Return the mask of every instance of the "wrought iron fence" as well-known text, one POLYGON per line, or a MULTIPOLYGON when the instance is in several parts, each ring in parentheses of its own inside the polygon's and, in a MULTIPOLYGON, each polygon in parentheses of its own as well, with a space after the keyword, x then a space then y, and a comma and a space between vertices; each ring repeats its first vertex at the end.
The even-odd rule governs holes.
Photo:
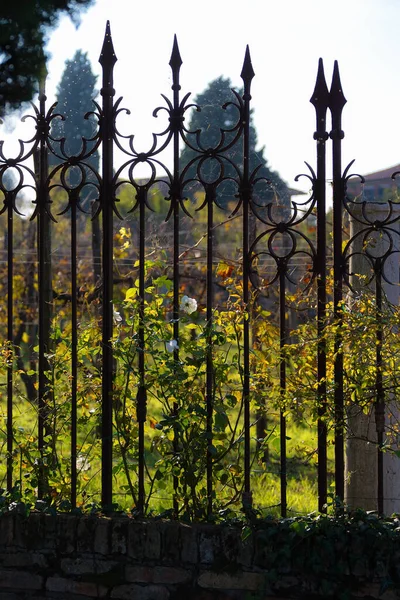
POLYGON ((113 71, 116 60, 108 24, 100 58, 103 74, 100 104, 88 116, 97 125, 92 139, 83 139, 80 152, 69 156, 64 140, 52 137, 52 123, 60 118, 54 105, 48 108, 43 88, 33 114, 36 130, 32 139, 21 143, 17 155, 8 159, 0 146, 0 192, 3 197, 4 241, 2 273, 4 334, 6 341, 3 346, 6 479, 9 492, 21 478, 23 461, 29 461, 16 434, 21 393, 15 381, 21 377, 37 409, 37 434, 32 437, 38 453, 31 456, 38 496, 46 497, 51 458, 50 427, 57 378, 56 349, 67 357, 68 400, 61 411, 68 433, 68 490, 71 506, 76 506, 80 475, 85 472, 79 416, 88 389, 82 383, 82 372, 93 379, 93 363, 98 373, 100 415, 96 432, 101 441, 101 505, 111 506, 114 492, 116 411, 121 411, 119 425, 126 428, 129 420, 135 446, 127 468, 137 479, 131 485, 137 511, 142 514, 149 509, 148 490, 159 480, 146 462, 149 419, 153 429, 171 426, 170 453, 171 505, 177 515, 181 509, 181 476, 180 399, 170 394, 170 414, 148 415, 153 340, 148 330, 149 302, 156 295, 149 271, 149 255, 154 256, 156 276, 169 291, 159 302, 170 325, 171 340, 159 339, 162 352, 169 342, 172 376, 179 379, 179 365, 187 358, 179 346, 185 324, 182 320, 182 293, 206 290, 201 313, 203 328, 193 327, 192 341, 202 347, 203 366, 197 365, 204 392, 199 435, 203 441, 205 467, 195 483, 204 487, 205 513, 211 515, 228 477, 215 478, 215 471, 232 470, 232 465, 217 466, 224 451, 214 445, 224 425, 216 425, 218 416, 215 351, 220 343, 217 334, 224 333, 216 322, 216 311, 235 311, 238 316, 236 374, 228 373, 226 397, 230 377, 236 381, 236 422, 232 445, 239 447, 235 469, 241 474, 234 492, 248 509, 252 504, 252 471, 257 451, 265 451, 265 431, 259 428, 269 393, 265 379, 260 379, 263 389, 254 384, 254 366, 269 350, 268 341, 259 342, 254 319, 277 323, 277 346, 267 368, 276 373, 281 402, 278 422, 273 425, 279 432, 280 511, 287 515, 287 439, 285 398, 290 362, 286 350, 297 330, 289 321, 290 295, 300 289, 303 298, 316 294, 316 312, 307 305, 307 320, 316 323, 317 337, 314 393, 317 410, 318 508, 325 511, 328 489, 327 447, 334 442, 334 493, 343 500, 345 468, 344 443, 346 421, 345 408, 342 323, 345 293, 353 287, 355 256, 363 255, 370 271, 368 285, 374 282, 376 317, 374 408, 376 421, 378 474, 377 492, 379 512, 383 512, 383 446, 385 434, 385 397, 382 359, 384 284, 389 281, 384 267, 397 251, 397 203, 389 199, 382 219, 371 218, 368 205, 362 196, 350 200, 346 195, 350 164, 343 173, 341 161, 343 93, 336 62, 330 89, 327 88, 321 59, 311 102, 316 110, 316 170, 308 165, 311 194, 305 201, 280 201, 276 189, 249 162, 251 85, 254 74, 248 48, 242 68, 243 94, 233 93, 231 102, 238 120, 219 133, 219 142, 213 147, 203 146, 201 132, 185 128, 189 95, 181 95, 180 75, 181 59, 176 39, 171 56, 172 97, 162 96, 166 104, 154 112, 166 111, 168 123, 164 132, 154 135, 152 147, 143 153, 136 149, 133 135, 121 135, 116 124, 123 110, 120 99, 114 102, 113 71), (115 379, 125 351, 117 348, 116 339, 133 340, 135 361, 126 370, 130 397, 136 407, 135 426, 121 402, 115 379), (102 224, 102 245, 93 262, 101 265, 100 277, 89 283, 94 274, 82 253, 82 232, 89 222, 102 224), (88 337, 94 355, 81 357, 81 340, 86 324, 82 306, 94 313, 102 338, 88 337), (326 196, 326 145, 332 141, 333 212, 328 220, 326 196), (129 322, 125 300, 135 298, 135 334, 119 334, 120 321, 129 322), (130 237, 133 252, 116 256, 115 235, 130 237), (165 206, 163 219, 158 216, 150 226, 148 218, 153 212, 154 189, 165 206), (131 188, 131 202, 122 221, 121 194, 125 185, 131 188), (218 240, 218 228, 227 228, 235 221, 232 246, 240 245, 239 253, 228 245, 229 232, 218 240), (68 292, 57 290, 57 268, 71 280, 68 292), (333 432, 329 443, 327 394, 333 395, 333 432), (54 247, 55 229, 64 221, 61 257, 54 247), (336 322, 333 352, 327 349, 326 327, 336 322), (222 185, 231 185, 230 201, 222 207, 219 198, 222 185), (189 147, 195 154, 188 164, 181 164, 181 145, 189 147), (87 161, 98 149, 102 151, 100 173, 87 161), (359 225, 351 237, 341 235, 349 217, 359 225), (370 237, 386 239, 382 252, 371 251, 370 237), (162 151, 172 147, 172 168, 161 162, 162 151), (148 165, 149 178, 135 177, 135 168, 148 165), (240 148, 241 160, 233 162, 229 154, 231 147, 240 148), (204 166, 211 162, 215 167, 213 179, 204 175, 204 166), (115 167, 114 149, 124 156, 121 166, 115 167), (230 297, 219 276, 236 290, 230 297), (202 220, 202 233, 194 234, 196 220, 202 220), (58 193, 63 194, 64 207, 57 211, 58 193), (333 247, 326 228, 332 218, 333 247), (90 188, 92 207, 82 201, 90 188), (116 297, 116 288, 122 283, 125 295, 116 297), (330 133, 327 128, 328 110, 333 121, 330 133), (16 233, 26 241, 15 247, 16 233), (130 225, 118 234, 117 223, 130 225), (72 170, 79 183, 70 184, 72 170), (203 257, 203 269, 194 269, 203 257), (232 297, 241 301, 232 308, 232 297), (334 284, 328 283, 331 268, 334 284), (69 257, 64 257, 69 239, 69 257), (121 317, 118 307, 126 306, 121 317), (156 245, 162 235, 165 243, 156 245))

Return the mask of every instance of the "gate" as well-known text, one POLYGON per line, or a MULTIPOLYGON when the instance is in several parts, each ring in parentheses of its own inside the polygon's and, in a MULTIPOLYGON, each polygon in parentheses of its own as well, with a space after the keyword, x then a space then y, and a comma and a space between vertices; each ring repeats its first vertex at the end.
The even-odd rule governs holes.
POLYGON ((343 95, 337 62, 328 90, 321 60, 311 101, 316 111, 316 169, 307 164, 311 191, 306 201, 288 203, 250 161, 250 111, 253 71, 248 48, 242 68, 243 94, 233 93, 230 103, 238 120, 219 132, 219 140, 213 148, 202 145, 201 133, 185 128, 190 95, 181 95, 180 73, 181 59, 176 39, 171 56, 172 94, 155 114, 167 113, 168 124, 145 153, 137 151, 133 136, 120 134, 117 122, 123 112, 121 99, 114 101, 113 70, 116 59, 108 24, 100 59, 103 75, 100 105, 95 103, 91 117, 96 126, 92 139, 83 141, 80 152, 69 156, 64 142, 53 137, 52 126, 59 117, 55 106, 47 107, 43 88, 33 115, 37 131, 31 141, 21 142, 18 154, 8 159, 0 146, 0 190, 3 197, 4 241, 2 276, 5 302, 3 346, 6 478, 10 494, 26 468, 30 486, 40 499, 58 495, 75 507, 90 456, 82 450, 91 435, 101 440, 101 505, 111 507, 118 469, 124 469, 135 509, 140 515, 150 511, 149 496, 165 476, 170 482, 170 502, 174 515, 181 515, 186 498, 196 486, 200 495, 188 511, 193 517, 209 516, 217 509, 219 494, 228 489, 226 506, 240 497, 246 511, 252 507, 253 470, 263 454, 268 465, 267 448, 272 439, 264 422, 271 387, 280 416, 271 429, 279 434, 280 512, 287 516, 287 389, 293 366, 288 347, 297 341, 296 330, 300 322, 291 308, 294 295, 317 299, 301 313, 316 326, 314 398, 317 413, 318 509, 324 512, 328 498, 328 448, 334 445, 334 494, 344 500, 346 407, 343 326, 349 295, 360 293, 353 269, 358 255, 365 260, 363 279, 373 306, 373 406, 377 435, 376 446, 378 511, 383 512, 383 448, 385 440, 385 403, 394 400, 385 387, 386 369, 382 348, 387 329, 385 285, 396 281, 388 282, 387 266, 397 252, 397 199, 381 203, 380 219, 362 194, 352 199, 346 193, 351 164, 343 171, 341 160, 343 95), (102 231, 100 278, 89 284, 94 271, 82 269, 80 239, 86 226, 97 221, 102 231), (29 456, 17 429, 21 378, 32 392, 37 413, 37 432, 32 436, 29 456), (326 210, 326 144, 332 144, 333 211, 326 210), (57 257, 52 231, 63 221, 69 256, 57 257), (22 228, 33 239, 23 268, 15 234, 22 228), (193 461, 197 451, 199 463, 189 477, 190 457, 184 450, 185 427, 192 432, 193 461), (156 385, 165 392, 163 408, 152 414, 148 403, 156 385), (240 233, 240 248, 229 249, 220 233, 234 224, 234 246, 240 233), (62 420, 69 450, 60 456, 57 419, 62 420), (275 345, 259 333, 259 323, 270 323, 277 336, 275 345), (100 173, 87 160, 101 149, 100 173), (181 145, 191 148, 192 158, 184 165, 181 160, 181 145), (173 153, 171 169, 159 157, 167 148, 173 153), (150 226, 146 218, 161 206, 162 217, 150 226), (134 176, 138 166, 147 165, 151 174, 146 178, 134 176), (90 187, 92 208, 82 204, 83 192, 90 187), (57 386, 62 379, 65 402, 59 407, 57 386), (168 329, 153 334, 162 313, 168 329), (68 293, 57 288, 57 279, 70 282, 68 293), (25 212, 27 189, 33 190, 29 212, 25 212), (231 160, 231 148, 240 148, 240 160, 231 160), (58 477, 66 483, 62 490, 50 482, 58 477), (214 177, 205 176, 205 165, 212 163, 214 177), (173 395, 176 389, 186 390, 185 401, 173 395), (124 158, 119 167, 114 160, 115 148, 124 158), (221 348, 225 354, 226 374, 222 375, 221 348), (270 374, 258 371, 264 359, 270 374), (194 231, 196 220, 201 223, 202 233, 194 231), (122 202, 124 186, 132 190, 122 202), (237 358, 229 346, 235 338, 237 358), (118 377, 123 375, 126 386, 123 392, 118 377), (230 202, 221 204, 221 189, 230 202), (71 172, 78 176, 78 183, 71 184, 71 172), (204 297, 193 298, 203 285, 204 297), (332 239, 326 222, 332 217, 332 239), (203 257, 201 270, 192 266, 203 257), (226 317, 232 321, 232 331, 227 329, 226 317), (87 400, 94 389, 97 401, 87 400), (343 237, 350 220, 353 229, 343 237), (161 234, 167 242, 156 246, 161 234), (87 429, 92 413, 95 425, 87 429), (333 123, 327 128, 328 111, 333 123), (156 453, 157 461, 145 457, 156 453))

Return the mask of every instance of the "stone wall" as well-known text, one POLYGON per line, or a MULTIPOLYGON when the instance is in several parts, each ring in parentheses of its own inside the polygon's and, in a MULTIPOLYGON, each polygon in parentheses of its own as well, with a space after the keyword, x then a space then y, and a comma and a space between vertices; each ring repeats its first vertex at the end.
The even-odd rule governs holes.
MULTIPOLYGON (((270 598, 315 598, 314 590, 305 588, 300 576, 292 574, 287 564, 282 563, 282 571, 275 579, 273 587, 267 570, 268 558, 265 553, 265 546, 258 541, 257 532, 242 542, 241 527, 202 525, 188 525, 171 521, 140 521, 125 517, 112 518, 82 517, 62 514, 55 516, 33 513, 28 517, 8 512, 0 517, 0 600, 62 600, 87 600, 91 598, 109 598, 120 600, 264 600, 270 598)), ((392 592, 379 596, 379 585, 367 587, 366 597, 395 598, 392 592)))

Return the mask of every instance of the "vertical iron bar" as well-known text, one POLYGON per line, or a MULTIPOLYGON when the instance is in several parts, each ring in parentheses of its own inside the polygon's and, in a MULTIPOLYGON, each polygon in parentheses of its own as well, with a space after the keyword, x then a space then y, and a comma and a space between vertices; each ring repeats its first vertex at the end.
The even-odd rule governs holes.
MULTIPOLYGON (((329 106, 332 117, 332 130, 330 134, 332 141, 333 181, 333 261, 334 283, 334 317, 339 330, 342 322, 343 281, 342 230, 342 216, 345 192, 341 161, 341 144, 345 134, 342 130, 342 111, 346 101, 342 89, 337 61, 335 61, 332 82, 329 97, 329 106)), ((335 411, 335 484, 336 494, 342 501, 344 497, 344 421, 343 376, 342 340, 340 333, 335 336, 334 349, 334 375, 335 389, 334 393, 335 411)))
MULTIPOLYGON (((179 147, 180 133, 183 117, 179 99, 179 93, 181 88, 179 80, 180 70, 182 63, 176 36, 174 36, 173 48, 169 64, 171 68, 172 74, 173 107, 170 119, 170 125, 173 136, 173 177, 170 196, 173 208, 173 334, 174 338, 178 343, 178 348, 174 349, 173 357, 176 362, 179 360, 179 288, 180 278, 179 255, 180 215, 181 186, 180 177, 180 154, 179 147)), ((174 475, 173 479, 174 495, 173 503, 175 516, 178 514, 178 505, 176 497, 176 493, 178 488, 178 478, 174 475)), ((178 452, 178 439, 176 429, 175 430, 173 445, 175 456, 178 452)), ((176 418, 178 414, 178 404, 174 401, 173 412, 176 418)))
POLYGON ((317 262, 316 266, 317 276, 317 329, 318 333, 317 366, 318 387, 317 391, 318 413, 319 417, 318 422, 318 509, 321 513, 326 511, 327 493, 327 428, 324 419, 326 412, 326 343, 324 337, 324 331, 326 323, 326 194, 325 190, 326 170, 326 143, 328 136, 326 129, 326 116, 329 99, 329 94, 325 78, 322 58, 319 62, 316 84, 313 95, 310 101, 314 106, 316 111, 316 130, 313 136, 317 143, 317 166, 316 179, 314 183, 314 192, 317 210, 317 262))
POLYGON ((207 273, 206 278, 207 284, 206 317, 208 334, 207 345, 206 386, 206 403, 207 417, 206 421, 207 441, 207 464, 206 468, 207 476, 207 514, 209 517, 212 513, 212 498, 213 494, 212 473, 212 457, 211 448, 213 441, 213 433, 212 429, 213 415, 213 384, 214 380, 213 363, 212 336, 213 306, 213 209, 215 197, 215 186, 206 186, 207 216, 207 273))
POLYGON ((7 253, 8 275, 7 298, 7 338, 8 344, 7 375, 7 490, 10 492, 12 488, 13 464, 12 452, 13 450, 13 368, 14 358, 13 335, 13 201, 13 196, 12 192, 8 192, 7 197, 7 253))
POLYGON ((72 508, 76 508, 77 492, 77 396, 77 367, 78 363, 77 354, 77 293, 78 293, 77 280, 77 201, 75 189, 71 195, 70 201, 71 203, 71 323, 72 327, 71 332, 71 441, 71 504, 72 508))
POLYGON ((139 387, 137 397, 137 419, 139 427, 138 438, 139 447, 138 478, 138 512, 142 515, 144 511, 145 499, 145 490, 144 486, 145 466, 144 427, 146 419, 146 405, 147 401, 145 383, 145 356, 144 351, 145 345, 144 334, 144 306, 145 284, 145 214, 146 192, 145 188, 140 187, 138 191, 139 211, 139 279, 139 353, 138 360, 139 366, 139 387))
POLYGON ((113 331, 113 132, 113 97, 115 93, 113 86, 113 69, 117 59, 115 55, 111 36, 109 20, 107 22, 105 36, 99 61, 102 67, 103 74, 101 94, 103 99, 102 106, 101 132, 102 140, 102 178, 101 201, 103 228, 103 257, 102 272, 103 312, 102 335, 102 494, 102 506, 110 509, 112 502, 112 417, 113 369, 113 355, 111 343, 113 331))
POLYGON ((377 471, 378 479, 377 483, 378 503, 378 512, 381 516, 384 511, 383 467, 383 453, 382 449, 385 425, 385 412, 384 395, 382 371, 383 367, 382 354, 383 333, 382 322, 382 275, 383 265, 381 260, 378 256, 375 266, 376 286, 376 318, 377 324, 376 347, 376 390, 375 417, 377 436, 377 471))
POLYGON ((38 330, 39 334, 38 379, 38 446, 40 457, 38 484, 38 498, 42 498, 45 494, 46 482, 44 459, 44 438, 48 412, 48 404, 50 392, 48 375, 49 365, 47 355, 50 349, 51 305, 52 299, 50 218, 47 210, 48 192, 47 188, 48 166, 46 141, 47 131, 45 101, 46 103, 45 88, 45 80, 40 81, 38 126, 39 146, 36 156, 36 171, 38 179, 37 189, 38 215, 38 260, 39 264, 38 283, 39 311, 39 323, 38 330))
POLYGON ((243 392, 244 414, 244 482, 243 505, 245 509, 252 507, 252 499, 250 479, 251 458, 250 439, 250 344, 249 337, 250 333, 249 280, 250 268, 249 245, 249 212, 251 203, 250 168, 250 118, 251 82, 254 76, 254 72, 251 61, 249 48, 247 45, 241 76, 244 84, 243 103, 243 173, 240 192, 243 209, 243 295, 244 310, 243 331, 243 392))
MULTIPOLYGON (((286 360, 284 356, 283 349, 286 343, 287 334, 286 327, 286 315, 285 296, 286 292, 285 279, 287 266, 286 261, 281 260, 279 264, 279 313, 280 335, 280 393, 283 398, 286 390, 286 360)), ((281 514, 284 519, 287 515, 287 466, 286 421, 284 410, 281 408, 280 415, 280 474, 281 496, 281 514)))

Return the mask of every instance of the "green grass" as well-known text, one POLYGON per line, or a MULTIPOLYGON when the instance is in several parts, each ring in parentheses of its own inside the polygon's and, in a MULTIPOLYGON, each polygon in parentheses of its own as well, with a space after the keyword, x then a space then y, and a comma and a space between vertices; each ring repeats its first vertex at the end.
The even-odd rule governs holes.
MULTIPOLYGON (((311 513, 317 510, 317 429, 305 423, 299 423, 287 418, 287 498, 288 516, 311 513)), ((268 462, 253 462, 251 470, 251 483, 254 505, 264 515, 280 516, 280 451, 279 422, 276 415, 270 414, 268 418, 268 462)), ((16 389, 17 400, 14 402, 13 417, 16 438, 14 459, 15 463, 14 478, 19 479, 20 466, 22 476, 29 471, 29 465, 23 455, 29 445, 32 459, 37 458, 37 414, 36 407, 30 405, 16 389)), ((86 505, 92 502, 100 502, 101 474, 101 464, 100 459, 101 443, 93 423, 89 420, 85 430, 79 432, 78 442, 82 445, 86 439, 88 451, 84 451, 91 468, 79 472, 79 503, 86 505)), ((173 489, 171 477, 157 485, 148 508, 156 514, 172 508, 173 489)), ((0 403, 1 417, 2 423, 0 437, 0 485, 5 488, 6 462, 6 400, 3 394, 0 403)), ((128 484, 122 471, 113 475, 114 500, 126 510, 130 510, 133 506, 132 498, 124 487, 128 484)), ((155 431, 150 427, 149 417, 145 428, 146 436, 146 459, 150 472, 154 473, 154 464, 159 457, 151 451, 151 437, 155 431)), ((70 456, 68 425, 67 423, 65 436, 57 441, 57 449, 64 471, 70 456)), ((148 416, 159 420, 161 416, 160 408, 153 399, 149 401, 148 416)), ((330 443, 328 447, 328 473, 332 479, 333 463, 333 447, 330 443)), ((131 462, 131 475, 135 482, 136 465, 131 462)), ((65 495, 68 491, 68 486, 59 485, 58 489, 65 495)), ((241 506, 240 499, 232 508, 239 513, 241 506)), ((24 486, 30 485, 22 478, 24 486)), ((256 446, 253 440, 252 449, 256 446)))

